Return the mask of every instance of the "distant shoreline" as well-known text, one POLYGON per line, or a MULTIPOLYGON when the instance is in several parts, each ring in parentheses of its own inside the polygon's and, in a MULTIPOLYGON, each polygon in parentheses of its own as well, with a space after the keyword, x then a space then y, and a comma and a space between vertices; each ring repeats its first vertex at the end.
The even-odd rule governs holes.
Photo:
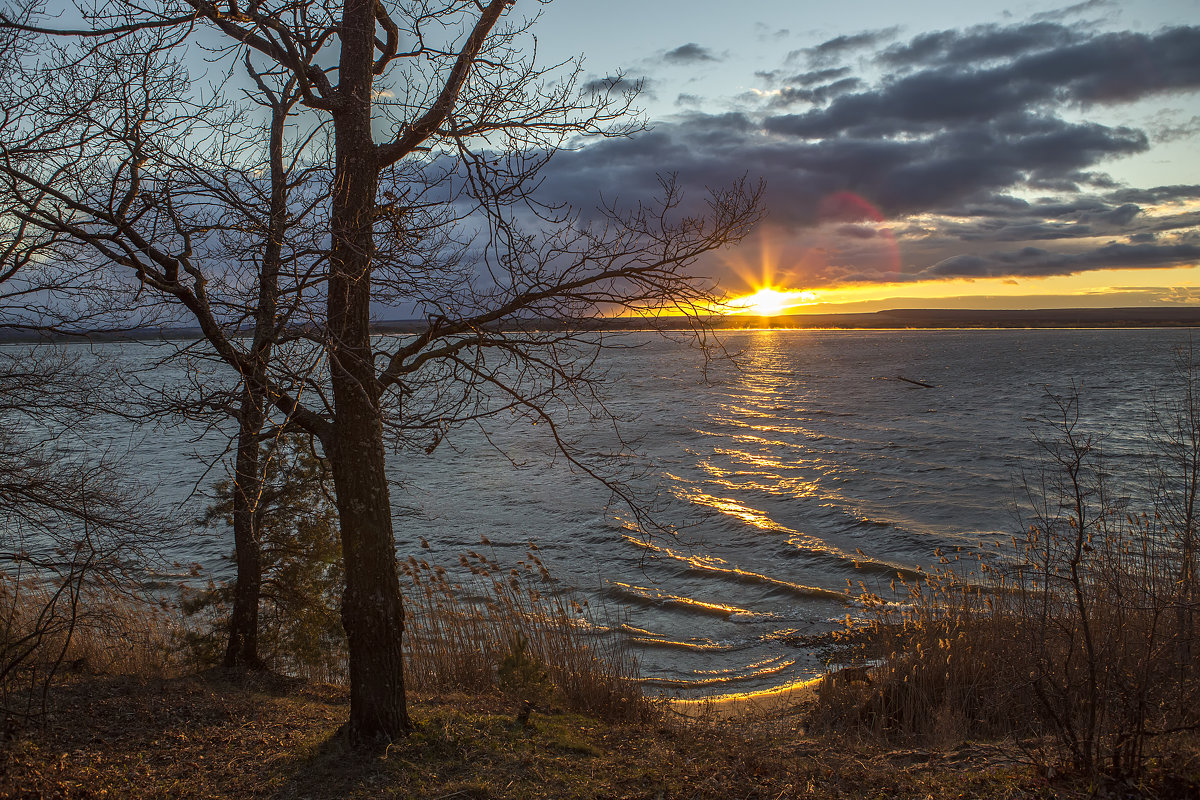
MULTIPOLYGON (((704 319, 705 324, 715 330, 790 329, 876 330, 934 329, 1055 329, 1136 328, 1200 328, 1200 307, 1128 307, 1124 308, 1080 308, 1021 310, 947 309, 899 309, 860 313, 796 314, 767 317, 744 315, 715 316, 704 319)), ((119 341, 161 339, 200 339, 201 331, 197 328, 136 328, 117 331, 103 330, 75 333, 44 333, 24 330, 16 331, 0 329, 0 343, 33 343, 47 341, 119 341)), ((686 330, 694 328, 694 318, 677 317, 612 317, 587 321, 586 327, 599 331, 686 330)), ((426 328, 424 320, 379 320, 371 326, 375 334, 418 333, 426 328)), ((564 330, 563 323, 553 320, 530 320, 519 329, 534 331, 564 330)))

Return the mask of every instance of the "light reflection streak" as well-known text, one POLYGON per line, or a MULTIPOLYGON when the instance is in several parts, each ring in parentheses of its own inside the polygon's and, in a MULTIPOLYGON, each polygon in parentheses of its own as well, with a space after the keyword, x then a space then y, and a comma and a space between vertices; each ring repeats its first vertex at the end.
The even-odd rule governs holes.
POLYGON ((730 576, 737 580, 771 585, 791 591, 804 596, 829 598, 848 603, 851 597, 842 592, 787 581, 759 573, 742 569, 736 566, 718 566, 718 564, 728 564, 727 560, 714 556, 691 556, 626 535, 625 540, 633 545, 647 549, 658 555, 686 563, 693 570, 730 576))
MULTIPOLYGON (((852 555, 815 536, 798 531, 775 521, 766 514, 734 499, 717 497, 692 487, 681 486, 675 490, 677 496, 686 501, 734 518, 759 530, 788 535, 787 543, 807 555, 831 557, 851 564, 855 570, 865 569, 906 574, 914 574, 912 567, 885 560, 869 558, 860 553, 852 555)), ((683 479, 673 475, 667 476, 683 484, 683 479)), ((837 508, 831 502, 822 505, 837 508)))
POLYGON ((737 670, 705 671, 694 671, 695 675, 707 675, 711 677, 683 678, 678 679, 666 678, 642 678, 641 682, 664 687, 693 688, 750 680, 780 673, 795 665, 796 660, 779 658, 745 666, 737 670))
POLYGON ((736 606, 720 603, 703 601, 691 598, 670 594, 653 589, 616 581, 610 581, 609 585, 637 598, 645 601, 667 605, 679 605, 691 610, 703 613, 709 613, 727 617, 736 615, 755 616, 770 616, 736 606))
POLYGON ((822 554, 852 561, 849 555, 814 536, 802 533, 777 522, 764 513, 734 499, 717 497, 695 488, 678 488, 677 495, 682 499, 695 505, 705 507, 725 515, 733 517, 744 523, 760 530, 785 534, 789 535, 788 542, 799 549, 818 554, 822 554))
POLYGON ((684 641, 655 637, 635 637, 629 637, 629 642, 646 647, 657 647, 671 649, 679 649, 697 652, 725 652, 735 649, 730 645, 723 645, 710 640, 698 641, 684 641))

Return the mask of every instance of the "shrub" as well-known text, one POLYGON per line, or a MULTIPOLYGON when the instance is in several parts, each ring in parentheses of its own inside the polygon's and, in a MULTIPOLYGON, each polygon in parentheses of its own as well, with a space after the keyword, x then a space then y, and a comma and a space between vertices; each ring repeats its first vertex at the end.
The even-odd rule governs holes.
MULTIPOLYGON (((307 438, 287 435, 264 444, 262 493, 255 510, 255 524, 260 540, 262 571, 259 619, 259 655, 269 670, 323 682, 343 681, 347 662, 345 638, 338 611, 343 577, 336 509, 327 487, 327 466, 307 438)), ((210 581, 205 590, 185 592, 182 605, 185 614, 198 621, 189 628, 185 640, 196 663, 207 666, 218 664, 227 642, 233 584, 210 581)), ((229 480, 217 484, 217 501, 206 511, 205 523, 220 521, 232 528, 233 486, 229 480)))

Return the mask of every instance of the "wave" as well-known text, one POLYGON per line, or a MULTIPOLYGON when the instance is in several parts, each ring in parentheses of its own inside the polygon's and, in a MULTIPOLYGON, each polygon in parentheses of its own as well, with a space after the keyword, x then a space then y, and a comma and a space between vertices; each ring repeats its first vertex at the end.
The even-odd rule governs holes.
POLYGON ((743 569, 737 566, 721 566, 728 564, 727 560, 714 556, 691 556, 626 535, 625 540, 631 544, 648 550, 659 556, 683 563, 688 570, 710 575, 718 575, 725 578, 746 583, 766 585, 788 591, 800 596, 825 598, 848 602, 849 596, 840 591, 796 583, 743 569))
POLYGON ((795 666, 796 659, 783 656, 776 656, 758 662, 734 668, 718 670, 692 670, 693 677, 685 678, 650 677, 640 679, 642 683, 667 688, 700 688, 756 680, 783 672, 795 666))
POLYGON ((728 604, 704 601, 663 592, 648 587, 644 587, 617 581, 611 581, 607 584, 610 592, 641 603, 660 606, 677 607, 698 613, 711 614, 728 618, 739 617, 761 617, 770 615, 728 604))

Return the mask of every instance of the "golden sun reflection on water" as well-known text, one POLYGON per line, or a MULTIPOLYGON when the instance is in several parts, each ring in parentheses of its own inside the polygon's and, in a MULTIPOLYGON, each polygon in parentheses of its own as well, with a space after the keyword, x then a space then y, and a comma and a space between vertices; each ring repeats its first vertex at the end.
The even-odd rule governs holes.
POLYGON ((689 568, 702 572, 718 574, 753 583, 760 583, 785 589, 804 596, 822 597, 849 602, 849 596, 842 592, 805 585, 771 577, 763 574, 742 569, 737 566, 720 566, 729 564, 726 560, 715 556, 691 556, 625 534, 625 540, 634 545, 649 550, 657 555, 685 563, 689 568))

